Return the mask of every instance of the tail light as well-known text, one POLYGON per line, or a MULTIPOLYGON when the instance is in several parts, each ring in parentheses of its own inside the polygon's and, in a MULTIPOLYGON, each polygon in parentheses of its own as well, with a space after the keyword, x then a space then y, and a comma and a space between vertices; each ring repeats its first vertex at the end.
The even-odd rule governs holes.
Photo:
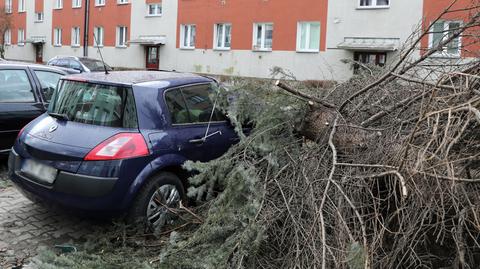
POLYGON ((19 139, 24 130, 26 126, 25 126, 18 132, 17 139, 19 139))
POLYGON ((138 133, 119 133, 109 138, 98 145, 87 154, 84 160, 89 161, 110 160, 114 160, 145 156, 149 154, 149 151, 147 147, 146 143, 142 135, 138 133))

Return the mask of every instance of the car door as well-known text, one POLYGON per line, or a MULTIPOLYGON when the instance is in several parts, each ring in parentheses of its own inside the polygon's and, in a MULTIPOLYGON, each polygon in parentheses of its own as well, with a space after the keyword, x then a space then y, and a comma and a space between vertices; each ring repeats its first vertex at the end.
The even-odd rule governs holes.
POLYGON ((31 68, 32 72, 38 85, 40 90, 40 94, 44 103, 46 108, 47 107, 57 86, 58 82, 63 75, 67 74, 65 73, 47 69, 39 68, 31 68))
POLYGON ((7 152, 13 144, 19 131, 29 122, 44 112, 45 108, 41 100, 36 94, 35 84, 32 76, 27 67, 19 67, 1 66, 0 71, 0 153, 7 152))
POLYGON ((227 121, 226 118, 215 105, 215 101, 216 95, 211 83, 188 86, 170 90, 165 93, 165 100, 169 110, 172 129, 175 133, 175 141, 177 149, 188 159, 196 161, 208 161, 224 154, 235 141, 237 137, 233 128, 227 121))

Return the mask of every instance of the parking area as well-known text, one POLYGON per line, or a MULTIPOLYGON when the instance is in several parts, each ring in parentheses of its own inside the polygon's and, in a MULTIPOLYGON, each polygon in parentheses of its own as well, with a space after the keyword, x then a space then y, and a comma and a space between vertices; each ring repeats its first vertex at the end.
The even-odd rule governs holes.
POLYGON ((103 231, 112 226, 103 222, 72 216, 65 213, 52 210, 36 204, 30 201, 20 194, 16 189, 5 182, 6 176, 6 168, 4 163, 0 163, 0 268, 15 268, 15 266, 23 264, 31 257, 35 255, 37 250, 40 246, 53 247, 56 245, 70 243, 75 244, 81 244, 87 237, 103 231))

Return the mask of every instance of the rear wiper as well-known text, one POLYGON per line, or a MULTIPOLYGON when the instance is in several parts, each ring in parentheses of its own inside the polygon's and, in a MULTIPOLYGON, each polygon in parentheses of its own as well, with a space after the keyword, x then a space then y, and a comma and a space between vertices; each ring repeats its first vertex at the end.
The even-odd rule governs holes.
POLYGON ((69 121, 69 119, 68 115, 64 114, 49 112, 48 111, 48 115, 50 115, 50 116, 61 120, 68 121, 69 121))

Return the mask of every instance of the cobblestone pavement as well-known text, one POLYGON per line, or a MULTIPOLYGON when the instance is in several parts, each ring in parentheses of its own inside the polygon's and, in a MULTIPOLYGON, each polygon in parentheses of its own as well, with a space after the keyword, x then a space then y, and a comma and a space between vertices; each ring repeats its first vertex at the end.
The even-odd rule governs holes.
MULTIPOLYGON (((23 264, 31 257, 35 255, 37 250, 40 246, 53 247, 58 244, 73 243, 80 243, 85 240, 87 236, 104 231, 110 224, 94 220, 84 219, 38 205, 32 202, 27 199, 13 187, 10 186, 0 185, 0 268, 15 268, 16 263, 23 264)), ((5 171, 0 166, 0 182, 5 176, 5 171)))

